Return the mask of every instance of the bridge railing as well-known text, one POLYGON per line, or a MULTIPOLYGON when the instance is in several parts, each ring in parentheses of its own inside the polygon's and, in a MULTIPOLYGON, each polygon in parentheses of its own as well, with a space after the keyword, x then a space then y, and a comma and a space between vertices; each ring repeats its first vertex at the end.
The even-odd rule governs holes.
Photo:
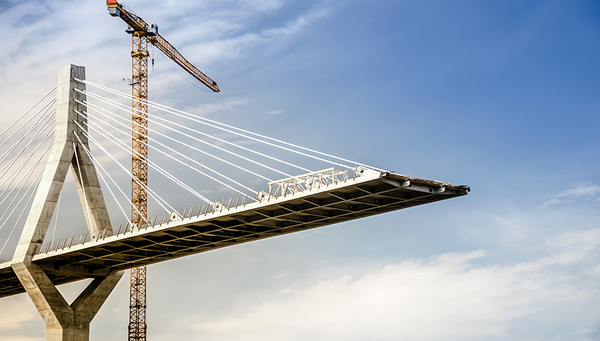
POLYGON ((86 233, 82 235, 69 237, 42 245, 38 254, 45 254, 71 248, 78 245, 83 245, 87 243, 101 241, 108 237, 117 236, 163 226, 164 224, 177 223, 185 219, 196 218, 243 207, 253 202, 264 203, 291 195, 315 190, 353 180, 370 172, 379 172, 375 170, 358 166, 344 170, 332 168, 274 181, 268 183, 269 191, 264 190, 256 193, 256 200, 248 194, 238 196, 235 201, 232 196, 227 202, 224 198, 221 202, 215 202, 187 208, 180 212, 176 211, 169 214, 158 215, 141 224, 122 224, 112 229, 112 233, 107 229, 101 231, 97 235, 86 233))
POLYGON ((268 182, 269 192, 264 191, 258 192, 258 197, 259 201, 268 200, 271 198, 285 197, 289 194, 294 194, 298 192, 302 192, 309 191, 334 184, 343 183, 362 175, 369 170, 363 167, 357 166, 353 169, 340 170, 335 168, 330 168, 323 170, 304 174, 275 181, 268 182))

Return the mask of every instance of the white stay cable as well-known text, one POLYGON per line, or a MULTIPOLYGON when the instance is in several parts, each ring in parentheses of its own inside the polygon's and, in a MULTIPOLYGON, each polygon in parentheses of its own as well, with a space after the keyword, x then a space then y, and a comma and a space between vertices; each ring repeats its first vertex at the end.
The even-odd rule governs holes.
MULTIPOLYGON (((143 183, 137 178, 133 177, 133 174, 127 170, 120 164, 119 165, 129 176, 132 179, 139 185, 145 189, 151 197, 159 203, 164 210, 170 213, 176 211, 172 206, 168 204, 168 202, 161 197, 154 191, 150 187, 143 183), (168 210, 165 206, 164 205, 168 206, 168 210)), ((84 135, 97 146, 100 148, 116 162, 117 162, 115 158, 102 147, 99 142, 93 138, 85 131, 82 131, 84 135)), ((136 153, 138 157, 143 157, 138 153, 136 153)), ((114 141, 111 142, 115 143, 114 141)), ((128 151, 131 152, 131 150, 128 151)))
MULTIPOLYGON (((43 174, 43 171, 40 171, 40 173, 38 176, 38 180, 35 181, 31 184, 30 184, 29 188, 25 194, 25 195, 21 196, 20 199, 16 205, 12 210, 4 222, 0 226, 0 230, 3 228, 10 218, 14 212, 18 207, 31 187, 37 182, 39 182, 39 180, 43 174)), ((16 198, 18 198, 21 191, 24 187, 24 183, 23 186, 19 189, 18 193, 17 193, 0 219, 0 221, 2 221, 10 208, 11 208, 16 198)), ((44 157, 40 157, 35 167, 31 168, 26 181, 30 178, 39 163, 43 158, 44 157)))
MULTIPOLYGON (((153 129, 147 129, 154 134, 157 134, 193 150, 197 151, 206 155, 256 176, 268 181, 273 181, 270 179, 245 168, 223 159, 193 146, 185 143, 153 129)), ((149 120, 147 120, 153 123, 167 128, 180 134, 206 144, 210 146, 226 152, 238 157, 285 175, 290 177, 292 176, 272 168, 242 156, 215 145, 181 132, 171 127, 149 120)), ((94 112, 96 112, 128 129, 132 128, 102 112, 103 111, 111 115, 124 120, 126 119, 105 109, 99 107, 92 104, 80 102, 80 104, 85 105, 94 112)), ((133 124, 142 127, 139 123, 133 121, 133 124)), ((139 133, 150 140, 151 138, 147 135, 139 133)), ((110 125, 108 122, 98 119, 103 123, 110 125)), ((202 165, 203 167, 207 168, 206 166, 202 165)))
MULTIPOLYGON (((48 97, 52 92, 56 90, 57 86, 56 86, 45 95, 35 104, 22 115, 1 133, 0 134, 1 137, 3 135, 8 131, 17 123, 22 119, 30 112, 40 103, 48 97)), ((22 125, 15 133, 22 129, 25 126, 43 110, 48 104, 47 104, 41 109, 26 122, 22 124, 22 125)), ((0 144, 1 147, 10 137, 0 144)), ((54 101, 57 99, 55 98, 52 100, 54 101)), ((10 136, 12 137, 14 134, 10 136)))
POLYGON ((84 132, 85 136, 95 145, 99 148, 107 155, 132 179, 142 187, 146 189, 151 197, 157 201, 162 208, 169 213, 175 211, 165 200, 161 198, 152 191, 148 186, 144 184, 138 179, 134 177, 132 173, 123 166, 99 143, 95 139, 85 132, 83 127, 80 126, 78 122, 74 121, 84 132), (161 201, 171 208, 170 212, 167 208, 165 208, 161 201))
MULTIPOLYGON (((150 101, 144 100, 144 104, 148 104, 148 106, 165 111, 177 116, 181 117, 209 126, 240 136, 278 148, 321 161, 347 168, 353 168, 346 165, 321 158, 278 145, 226 129, 227 128, 238 130, 244 133, 253 135, 279 143, 310 152, 320 155, 370 168, 374 168, 369 166, 339 157, 314 150, 304 147, 252 132, 202 117, 198 116, 160 104, 150 101), (225 128, 205 123, 208 122, 226 127, 225 128)), ((125 98, 135 101, 140 101, 140 100, 127 94, 88 81, 84 81, 76 79, 77 80, 125 98)))
MULTIPOLYGON (((53 131, 49 131, 46 136, 38 145, 32 153, 30 153, 28 157, 22 161, 20 165, 17 167, 18 171, 13 173, 10 177, 4 180, 0 186, 1 187, 10 179, 9 183, 4 189, 0 195, 0 198, 5 197, 0 201, 0 205, 9 197, 16 187, 11 187, 12 183, 18 178, 22 171, 26 169, 25 165, 30 161, 40 147, 53 135, 53 131), (10 187, 11 189, 8 194, 4 196, 5 193, 10 187)), ((51 142, 46 148, 42 155, 40 159, 44 157, 48 151, 52 146, 51 142)), ((29 169, 31 170, 35 169, 39 163, 39 159, 34 167, 29 169)), ((20 180, 23 181, 23 179, 20 180)))
MULTIPOLYGON (((144 188, 148 192, 149 196, 156 200, 159 205, 168 213, 175 211, 166 201, 159 196, 145 184, 138 179, 134 177, 132 173, 123 166, 98 142, 92 137, 83 130, 84 135, 96 146, 99 148, 107 155, 134 181, 140 186, 144 188), (170 208, 166 208, 165 205, 169 207, 170 208)), ((141 213, 134 205, 131 205, 142 217, 144 216, 141 213)), ((144 218, 142 218, 147 222, 149 222, 144 218)))
MULTIPOLYGON (((72 141, 76 162, 77 166, 78 166, 79 182, 84 198, 85 204, 86 202, 86 208, 88 216, 89 226, 90 230, 93 230, 94 221, 92 219, 88 202, 86 195, 85 187, 83 178, 81 170, 83 166, 83 163, 81 163, 78 156, 78 152, 74 141, 72 141)), ((74 129, 72 134, 77 135, 77 134, 74 129)), ((97 228, 102 228, 99 226, 97 226, 97 228)))
MULTIPOLYGON (((268 142, 260 140, 256 138, 247 136, 240 133, 223 128, 197 119, 191 118, 182 114, 178 113, 178 110, 174 109, 171 110, 163 108, 158 104, 148 104, 149 106, 172 114, 180 117, 194 121, 198 123, 218 129, 239 136, 269 145, 295 153, 303 155, 311 158, 315 158, 328 163, 337 165, 337 163, 322 159, 303 153, 284 147, 268 142)), ((303 170, 304 171, 310 172, 310 170, 275 158, 266 156, 271 159, 278 161, 303 170)), ((97 96, 98 98, 102 96, 95 95, 86 91, 85 94, 91 97, 97 96)), ((189 129, 199 134, 210 136, 210 135, 191 129, 189 129)), ((242 149, 242 147, 233 143, 229 142, 227 143, 237 147, 242 149)), ((247 150, 255 153, 259 153, 248 149, 247 150)), ((134 100, 136 100, 132 97, 126 97, 134 100)), ((216 137, 212 136, 210 137, 217 139, 216 137)), ((124 95, 118 94, 116 94, 122 96, 124 95)), ((152 101, 147 103, 153 103, 152 101)), ((188 114, 183 112, 181 113, 188 114)), ((262 156, 265 156, 263 153, 262 156)))
MULTIPOLYGON (((206 169, 247 190, 251 192, 255 192, 254 190, 222 174, 205 165, 204 165, 193 159, 153 139, 152 140, 153 142, 167 149, 172 152, 177 154, 206 169)), ((227 184, 218 180, 186 163, 151 145, 150 145, 153 149, 172 159, 213 180, 218 182, 223 185, 228 187, 233 190, 243 195, 247 194, 239 191, 227 184)), ((98 125, 94 122, 91 122, 95 125, 106 132, 111 135, 113 142, 117 140, 114 136, 98 125)), ((271 181, 270 179, 266 178, 255 173, 250 171, 247 171, 262 178, 266 179, 267 181, 271 181)), ((125 135, 129 135, 126 133, 114 127, 112 128, 125 135)), ((150 140, 150 138, 145 135, 140 133, 142 135, 150 140)), ((102 123, 108 124, 107 122, 100 120, 102 123)), ((127 147, 126 151, 130 151, 130 147, 127 147)), ((121 123, 115 120, 118 124, 125 125, 121 123)), ((230 164, 228 161, 222 160, 227 163, 230 164)), ((90 108, 94 111, 96 109, 90 108)), ((213 155, 207 154, 211 157, 213 155)), ((245 170, 244 167, 240 169, 245 170)), ((149 145, 145 142, 146 146, 149 145)), ((157 133, 161 135, 165 134, 157 133)), ((95 130, 93 126, 92 129, 95 130)), ((151 162, 148 160, 149 164, 151 162)))
MULTIPOLYGON (((144 185, 139 180, 134 178, 132 174, 123 166, 105 149, 94 139, 84 132, 85 135, 88 139, 90 141, 99 148, 115 162, 128 176, 141 186, 144 187, 144 185)), ((143 214, 133 205, 130 206, 134 209, 147 223, 148 221, 144 218, 143 218, 143 214)), ((96 159, 96 164, 104 170, 107 175, 108 173, 96 159)), ((157 200, 157 201, 166 212, 171 212, 163 206, 161 202, 157 200)), ((116 187, 127 197, 121 190, 119 186, 116 187)), ((149 190, 150 196, 154 198, 150 192, 149 190)))
MULTIPOLYGON (((0 218, 1 222, 13 205, 15 201, 19 196, 23 188, 24 188, 34 172, 36 171, 37 167, 42 159, 43 159, 45 154, 50 148, 48 148, 44 154, 39 159, 34 166, 30 168, 26 176, 21 179, 18 185, 12 188, 8 195, 6 195, 0 204, 10 197, 13 192, 16 188, 19 188, 18 192, 14 195, 11 201, 3 214, 0 218)), ((12 211, 7 218, 8 220, 12 214, 12 211)))
POLYGON ((54 243, 58 220, 59 216, 61 200, 62 196, 62 190, 59 195, 57 209, 53 231, 51 243, 50 245, 53 245, 54 243))
MULTIPOLYGON (((324 153, 304 147, 266 136, 229 125, 202 117, 198 116, 176 109, 155 102, 143 100, 150 106, 181 117, 219 129, 247 138, 282 149, 322 161, 348 168, 348 166, 320 158, 307 154, 277 145, 261 140, 244 135, 240 133, 234 132, 221 127, 211 125, 205 122, 208 122, 219 125, 263 138, 296 148, 308 151, 317 154, 347 162, 366 166, 361 164, 332 155, 324 153)), ((138 101, 140 100, 130 95, 92 82, 84 81, 85 83, 128 99, 138 101)))
MULTIPOLYGON (((168 157, 209 178, 243 195, 246 194, 219 180, 205 173, 161 150, 153 146, 149 146, 155 150, 168 157)), ((167 177, 179 184, 186 189, 208 203, 212 202, 198 193, 172 175, 165 171, 155 163, 147 159, 148 164, 160 171, 164 172, 167 177)), ((244 188, 251 192, 255 191, 221 174, 174 150, 166 146, 159 142, 155 141, 154 142, 164 147, 177 154, 187 158, 192 161, 206 168, 244 188)), ((111 133, 107 132, 112 137, 111 141, 116 144, 117 139, 111 133)), ((131 147, 118 146, 127 151, 131 151, 131 147)), ((101 133, 92 126, 90 126, 94 131, 101 133)), ((137 156, 143 157, 138 153, 136 152, 137 156)), ((119 132, 123 133, 122 131, 118 130, 119 132)), ((104 129, 98 126, 100 129, 104 129)))
MULTIPOLYGON (((38 130, 25 146, 21 148, 17 154, 13 155, 11 159, 3 164, 1 162, 5 161, 11 154, 7 154, 4 160, 0 161, 0 165, 3 165, 0 169, 1 178, 9 174, 7 170, 10 170, 14 164, 21 156, 33 142, 37 140, 40 135, 45 133, 47 135, 53 133, 53 123, 50 116, 49 118, 51 119, 46 122, 44 126, 40 127, 38 130)), ((13 146, 13 149, 17 147, 17 146, 23 140, 25 136, 13 146)), ((12 151, 11 149, 7 153, 12 151)))
MULTIPOLYGON (((188 114, 189 116, 178 114, 179 110, 173 109, 168 110, 164 108, 160 108, 162 110, 183 118, 218 129, 233 134, 268 145, 297 154, 310 158, 347 168, 352 168, 346 165, 305 153, 285 147, 250 136, 228 129, 220 127, 216 125, 204 122, 200 119, 208 120, 206 121, 213 123, 214 121, 199 117, 188 114)), ((245 132, 249 132, 245 130, 229 126, 221 123, 215 122, 216 124, 220 124, 226 127, 239 130, 245 132)), ((251 133, 264 138, 268 137, 255 133, 251 133)), ((308 149, 306 148, 300 147, 292 144, 295 148, 308 149)), ((284 142, 271 138, 268 139, 274 140, 280 143, 284 142)), ((284 144, 290 145, 288 142, 284 144)), ((315 151, 309 149, 310 151, 315 152, 315 151)), ((331 158, 333 156, 327 155, 331 158)))
MULTIPOLYGON (((36 192, 37 191, 32 191, 27 202, 23 208, 23 209, 19 217, 13 227, 13 228, 10 233, 1 250, 0 249, 0 253, 1 255, 7 245, 20 221, 23 215, 30 203, 34 196, 36 192)), ((38 187, 42 177, 43 173, 42 171, 38 176, 36 181, 34 181, 26 192, 23 197, 25 197, 30 190, 32 188, 36 188, 38 187), (32 186, 35 184, 35 187, 32 186)), ((4 225, 3 223, 1 227, 0 225, 0 230, 4 225)), ((19 203, 15 208, 18 207, 19 203)), ((8 217, 7 220, 8 222, 8 217)))
MULTIPOLYGON (((40 103, 48 97, 52 92, 56 90, 57 86, 53 86, 55 87, 47 93, 35 104, 22 115, 1 133, 0 134, 1 137, 3 135, 8 131, 17 123, 22 119, 30 112, 40 103)), ((21 126, 23 126, 30 122, 29 121, 25 123, 21 126)), ((36 114, 34 116, 38 114, 36 112, 36 114)), ((22 127, 18 129, 20 130, 22 127)), ((0 145, 1 146, 4 142, 0 145)))
MULTIPOLYGON (((47 107, 45 112, 41 115, 38 113, 30 119, 27 123, 28 123, 32 120, 37 117, 37 119, 31 127, 29 127, 28 131, 23 134, 20 139, 16 142, 1 155, 0 158, 1 159, 0 164, 2 164, 6 159, 30 133, 42 122, 46 119, 45 124, 47 123, 49 119, 53 119, 52 114, 56 111, 53 109, 49 112, 50 107, 47 107)), ((10 136, 1 144, 0 143, 0 147, 13 138, 24 126, 22 126, 10 136)), ((55 99, 50 103, 48 105, 55 102, 55 99)), ((44 108, 41 109, 44 110, 44 108)))
MULTIPOLYGON (((194 140, 205 144, 240 158, 288 177, 294 177, 291 175, 251 159, 245 157, 216 145, 205 141, 185 133, 172 127, 159 123, 155 119, 172 124, 180 128, 188 130, 192 132, 215 140, 235 147, 274 161, 282 163, 289 166, 294 167, 306 172, 310 172, 310 170, 305 168, 260 152, 251 149, 203 132, 191 128, 171 121, 167 119, 154 115, 153 118, 148 117, 147 120, 152 123, 166 128, 194 140)), ((86 95, 124 111, 132 113, 132 109, 129 107, 115 101, 87 92, 86 95)), ((101 108, 100 109, 113 115, 119 116, 105 109, 101 108)), ((79 102, 81 104, 96 107, 88 103, 79 102)), ((140 117, 142 116, 134 112, 133 114, 140 117)))
MULTIPOLYGON (((191 193, 207 203, 211 203, 211 201, 197 192, 177 178, 166 171, 159 166, 155 163, 149 160, 146 160, 150 166, 169 179, 182 187, 191 193)), ((103 132, 97 129, 93 126, 88 125, 89 129, 90 128, 112 142, 119 147, 129 153, 133 151, 130 146, 122 146, 125 144, 112 134, 101 127, 94 122, 91 123, 97 126, 110 136, 110 138, 106 136, 103 132), (117 141, 120 143, 118 145, 117 141)), ((142 158, 142 156, 135 150, 136 156, 142 158)), ((84 134, 89 135, 84 130, 84 134)), ((157 150, 161 153, 163 151, 157 150)))
MULTIPOLYGON (((20 152, 11 159, 8 163, 12 166, 12 162, 20 156, 25 150, 42 132, 53 128, 52 122, 54 118, 52 116, 52 112, 47 115, 43 116, 47 118, 44 123, 37 131, 26 146, 22 147, 20 152)), ((39 122, 38 120, 31 128, 10 148, 1 156, 2 160, 0 160, 0 165, 3 164, 10 155, 17 147, 29 134, 38 124, 39 122)), ((5 164, 0 171, 1 173, 5 168, 10 167, 5 164)))
MULTIPOLYGON (((42 145, 54 134, 51 130, 47 132, 45 137, 38 144, 34 150, 26 157, 25 157, 17 167, 17 170, 10 173, 6 172, 0 176, 0 179, 4 178, 4 176, 8 176, 0 185, 0 187, 5 186, 6 182, 10 180, 9 184, 0 195, 1 198, 7 189, 12 183, 20 174, 20 173, 26 169, 25 165, 28 163, 42 145)), ((10 162, 9 169, 15 163, 18 158, 16 158, 10 162)), ((3 168, 0 172, 4 172, 3 168)))
MULTIPOLYGON (((211 203, 211 201, 171 174, 166 171, 161 167, 154 162, 149 160, 146 160, 149 166, 157 171, 168 179, 174 182, 178 185, 197 197, 207 203, 211 203)), ((111 141, 120 148, 128 152, 132 151, 130 147, 126 146, 123 142, 118 140, 112 133, 106 132, 108 134, 112 137, 114 137, 111 141), (120 145, 116 142, 114 141, 119 141, 120 145)), ((93 130, 101 135, 106 138, 106 136, 100 131, 94 127, 88 126, 93 130)), ((136 156, 142 158, 142 156, 139 152, 135 151, 136 156)), ((107 131, 100 127, 99 128, 107 131)), ((153 147, 156 151, 157 149, 153 147)), ((161 152, 163 151, 157 150, 161 152)))
MULTIPOLYGON (((98 173, 105 185, 108 189, 116 203, 119 208, 127 221, 131 220, 129 218, 120 204, 115 195, 102 174, 103 173, 99 171, 98 173)), ((98 163, 92 155, 88 148, 83 144, 78 135, 75 135, 80 144, 92 162, 96 167, 98 169, 106 172, 104 168, 98 163)), ((106 173, 107 175, 113 183, 119 190, 128 201, 127 196, 120 188, 108 173, 106 173)), ((141 215, 138 210, 139 215, 141 215)))

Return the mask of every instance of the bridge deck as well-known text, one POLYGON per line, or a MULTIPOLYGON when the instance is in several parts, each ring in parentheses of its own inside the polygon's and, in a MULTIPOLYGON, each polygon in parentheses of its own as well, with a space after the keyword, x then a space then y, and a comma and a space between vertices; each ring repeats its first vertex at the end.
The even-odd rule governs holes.
MULTIPOLYGON (((242 243, 323 226, 464 195, 470 190, 465 186, 455 186, 441 182, 418 179, 387 172, 369 171, 363 175, 338 182, 292 193, 285 190, 278 197, 267 195, 258 203, 224 205, 211 212, 191 215, 165 223, 148 226, 92 241, 48 252, 41 252, 34 256, 33 262, 43 268, 55 285, 104 275, 113 270, 122 270, 141 265, 146 265, 242 243)), ((0 297, 23 293, 24 289, 10 266, 10 262, 0 264, 0 297)))

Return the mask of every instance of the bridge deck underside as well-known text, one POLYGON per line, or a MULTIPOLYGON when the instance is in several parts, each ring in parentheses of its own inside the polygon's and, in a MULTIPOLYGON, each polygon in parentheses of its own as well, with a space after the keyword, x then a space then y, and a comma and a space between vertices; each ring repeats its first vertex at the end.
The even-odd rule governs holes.
MULTIPOLYGON (((357 179, 349 183, 302 195, 292 195, 265 203, 187 218, 180 221, 131 232, 78 246, 34 256, 33 262, 43 268, 54 284, 58 285, 88 278, 105 275, 114 270, 122 270, 252 241, 323 226, 433 202, 467 194, 467 187, 405 177, 391 173, 383 173, 380 177, 369 179, 357 179)), ((23 293, 24 289, 8 263, 0 264, 0 297, 23 293)))

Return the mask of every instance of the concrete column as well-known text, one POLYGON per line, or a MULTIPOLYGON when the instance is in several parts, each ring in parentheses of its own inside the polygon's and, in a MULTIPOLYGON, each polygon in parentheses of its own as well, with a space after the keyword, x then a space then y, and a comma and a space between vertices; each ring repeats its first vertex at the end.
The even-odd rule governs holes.
POLYGON ((59 69, 58 78, 55 130, 55 140, 43 175, 14 256, 13 261, 22 261, 39 252, 48 228, 69 169, 72 168, 72 173, 75 179, 82 207, 90 235, 96 236, 102 231, 106 231, 106 235, 112 235, 112 228, 96 172, 93 164, 80 144, 79 139, 89 150, 88 141, 79 127, 74 121, 78 121, 83 130, 87 130, 86 107, 74 100, 86 101, 85 96, 73 89, 85 89, 85 84, 74 79, 85 79, 85 67, 69 65, 59 69), (81 167, 81 179, 78 173, 81 167))
MULTIPOLYGON (((82 130, 87 130, 86 107, 74 100, 85 101, 85 96, 73 89, 86 89, 84 84, 74 79, 85 79, 85 67, 68 65, 59 69, 58 78, 55 130, 55 140, 37 192, 11 263, 14 271, 45 322, 46 328, 45 341, 72 341, 89 340, 89 324, 122 276, 124 272, 114 272, 104 277, 95 278, 73 303, 69 305, 41 268, 32 261, 34 255, 38 253, 44 240, 51 219, 69 169, 72 169, 90 236, 97 236, 102 232, 107 235, 112 234, 110 221, 94 165, 83 149, 82 144, 89 149, 87 138, 82 134, 82 130), (81 129, 74 121, 80 122, 81 129)), ((55 268, 60 268, 60 264, 56 264, 55 268)))
POLYGON ((88 341, 90 324, 98 311, 123 275, 124 271, 114 272, 104 277, 95 278, 70 306, 40 267, 30 261, 11 265, 22 283, 35 306, 45 322, 45 341, 88 341))

